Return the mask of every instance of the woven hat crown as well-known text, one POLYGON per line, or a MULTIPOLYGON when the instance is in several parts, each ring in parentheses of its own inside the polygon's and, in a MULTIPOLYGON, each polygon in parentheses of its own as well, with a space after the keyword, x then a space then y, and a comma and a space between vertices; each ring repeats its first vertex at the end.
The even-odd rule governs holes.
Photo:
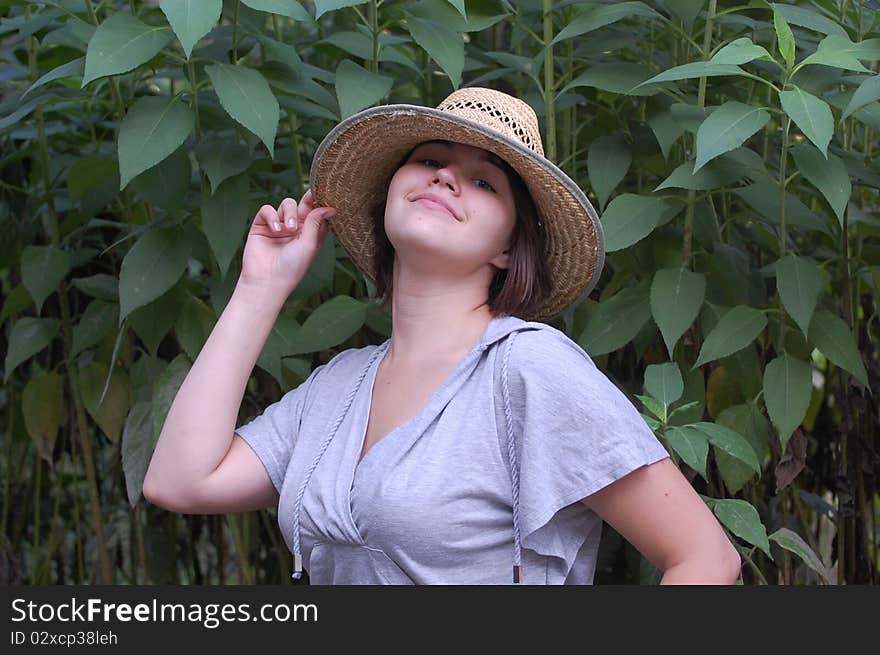
POLYGON ((452 92, 436 109, 477 122, 513 140, 521 143, 534 152, 543 157, 544 152, 536 113, 528 103, 519 99, 492 89, 473 87, 465 87, 452 92))

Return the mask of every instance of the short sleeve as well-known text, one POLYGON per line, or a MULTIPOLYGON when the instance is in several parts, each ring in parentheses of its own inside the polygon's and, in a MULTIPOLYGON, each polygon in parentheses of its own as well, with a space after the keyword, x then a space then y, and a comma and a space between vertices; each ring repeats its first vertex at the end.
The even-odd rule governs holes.
POLYGON ((560 548, 572 558, 586 536, 570 530, 580 522, 571 519, 592 511, 582 504, 560 511, 642 466, 670 456, 635 407, 624 394, 594 363, 587 353, 561 331, 547 325, 546 329, 521 331, 513 338, 508 363, 508 381, 520 484, 519 501, 523 545, 549 555, 560 548))
POLYGON ((315 381, 328 364, 322 364, 314 369, 307 379, 301 384, 288 392, 279 400, 265 408, 262 414, 234 430, 238 435, 247 442, 261 460, 275 487, 280 494, 284 478, 293 448, 296 442, 310 390, 314 387, 315 381))

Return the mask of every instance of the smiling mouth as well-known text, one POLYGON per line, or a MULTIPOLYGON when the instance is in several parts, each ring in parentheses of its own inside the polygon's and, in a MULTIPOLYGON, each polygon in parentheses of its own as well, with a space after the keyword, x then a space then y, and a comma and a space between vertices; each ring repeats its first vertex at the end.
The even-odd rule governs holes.
POLYGON ((458 220, 445 206, 439 203, 427 198, 420 198, 415 201, 421 203, 425 206, 437 210, 442 211, 448 215, 456 220, 458 220))

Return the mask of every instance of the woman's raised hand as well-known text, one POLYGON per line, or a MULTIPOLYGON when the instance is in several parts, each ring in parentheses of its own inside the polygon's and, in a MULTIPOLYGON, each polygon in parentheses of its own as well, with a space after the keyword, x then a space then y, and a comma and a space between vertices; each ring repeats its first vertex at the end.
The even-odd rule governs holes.
POLYGON ((239 282, 252 286, 272 289, 288 295, 303 278, 319 252, 329 230, 329 220, 337 211, 331 207, 315 207, 312 193, 309 189, 298 204, 295 199, 289 197, 282 200, 277 210, 270 205, 263 205, 256 214, 248 234, 243 256, 243 264, 239 282))

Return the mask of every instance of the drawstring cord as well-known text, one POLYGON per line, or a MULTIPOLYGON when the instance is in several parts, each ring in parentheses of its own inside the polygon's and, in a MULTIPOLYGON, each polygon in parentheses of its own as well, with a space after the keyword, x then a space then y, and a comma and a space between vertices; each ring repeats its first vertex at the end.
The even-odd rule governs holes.
POLYGON ((325 438, 318 453, 308 470, 301 484, 295 501, 293 519, 293 541, 294 571, 291 576, 294 580, 302 578, 303 560, 301 553, 300 532, 300 512, 305 491, 311 476, 342 422, 364 378, 382 349, 378 347, 374 352, 346 399, 344 407, 338 416, 332 428, 325 438))
POLYGON ((509 335, 503 357, 502 364, 502 386, 504 410, 506 421, 508 458, 512 483, 514 542, 513 584, 523 584, 523 567, 521 559, 521 541, 519 521, 519 470, 516 457, 512 416, 508 383, 508 362, 513 341, 518 333, 514 332, 509 335))
MULTIPOLYGON (((519 468, 517 464, 507 372, 512 343, 518 332, 512 332, 508 338, 502 361, 502 384, 503 400, 506 423, 508 459, 512 483, 514 542, 513 584, 523 584, 524 573, 521 557, 521 538, 519 520, 519 468)), ((295 501, 293 520, 293 541, 294 571, 291 576, 294 580, 302 578, 303 562, 301 552, 300 529, 300 515, 304 494, 311 476, 342 422, 363 380, 376 358, 380 354, 381 348, 377 348, 347 397, 343 408, 324 441, 302 482, 295 501)))

